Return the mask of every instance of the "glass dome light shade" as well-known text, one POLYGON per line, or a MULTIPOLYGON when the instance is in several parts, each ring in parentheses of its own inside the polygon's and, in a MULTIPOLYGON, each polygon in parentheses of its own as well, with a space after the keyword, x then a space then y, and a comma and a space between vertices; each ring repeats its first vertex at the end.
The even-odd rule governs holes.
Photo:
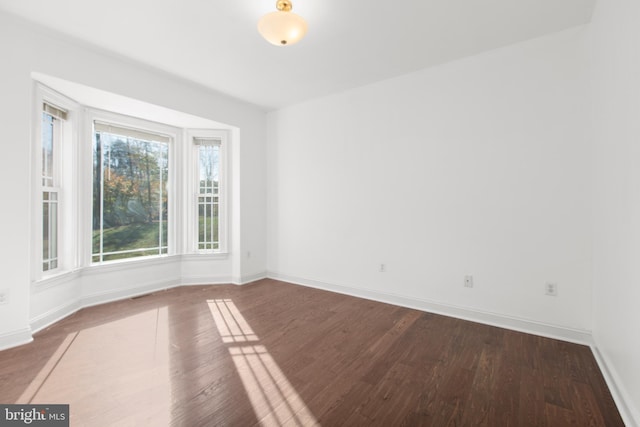
POLYGON ((307 31, 307 23, 303 18, 289 11, 276 11, 267 14, 262 17, 258 23, 258 31, 267 41, 274 45, 283 46, 294 44, 303 38, 307 31))

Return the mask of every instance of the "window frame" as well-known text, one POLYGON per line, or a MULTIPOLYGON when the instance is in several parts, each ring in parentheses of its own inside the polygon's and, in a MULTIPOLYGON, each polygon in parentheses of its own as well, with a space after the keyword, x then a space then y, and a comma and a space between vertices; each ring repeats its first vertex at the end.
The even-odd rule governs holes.
POLYGON ((177 178, 178 172, 176 159, 177 147, 181 142, 180 129, 164 124, 103 110, 92 108, 87 108, 84 122, 86 129, 84 135, 90 143, 85 144, 88 150, 85 156, 86 173, 84 182, 93 183, 93 145, 95 138, 94 123, 98 122, 115 126, 168 137, 168 169, 167 192, 168 196, 167 207, 167 253, 132 257, 120 259, 94 262, 92 241, 93 231, 93 207, 91 202, 93 198, 93 185, 88 183, 85 195, 85 221, 83 234, 86 238, 86 246, 83 265, 90 266, 117 263, 124 263, 138 260, 151 259, 173 255, 180 252, 176 241, 176 237, 179 220, 177 216, 177 207, 178 182, 177 178))
POLYGON ((41 155, 40 163, 41 167, 41 176, 40 180, 42 217, 41 226, 43 232, 41 248, 42 270, 42 275, 53 274, 59 269, 60 263, 60 250, 63 249, 60 240, 61 217, 60 213, 62 188, 61 174, 63 156, 61 155, 60 151, 64 145, 64 130, 66 118, 64 119, 48 112, 45 106, 47 105, 51 106, 51 103, 45 102, 42 109, 40 148, 40 152, 44 155, 44 128, 43 123, 45 114, 52 118, 51 147, 51 171, 45 174, 46 163, 41 155), (44 257, 45 245, 44 236, 45 210, 47 210, 49 237, 55 236, 54 246, 49 239, 47 246, 48 258, 44 257), (52 218, 53 206, 55 206, 55 215, 53 219, 52 218), (55 246, 55 257, 50 256, 55 246), (50 266, 55 261, 55 267, 50 266), (48 264, 49 268, 44 267, 48 264))
POLYGON ((77 217, 74 208, 77 204, 77 167, 75 166, 78 135, 77 129, 79 105, 74 101, 38 82, 34 82, 32 128, 32 171, 31 178, 32 182, 31 209, 31 255, 34 262, 31 268, 31 276, 34 281, 55 276, 77 267, 77 260, 74 247, 78 237, 77 230, 73 225, 77 217), (48 189, 57 194, 57 267, 43 271, 44 258, 43 253, 43 194, 48 189), (66 119, 56 118, 57 124, 54 129, 53 156, 54 181, 52 186, 48 186, 43 183, 42 139, 44 103, 66 112, 66 119))
POLYGON ((187 145, 188 163, 185 168, 189 173, 187 179, 187 193, 190 197, 186 214, 187 233, 186 252, 197 254, 214 254, 226 256, 228 254, 229 230, 228 214, 229 204, 228 194, 229 190, 229 147, 231 139, 229 130, 197 129, 187 129, 185 140, 187 145), (199 145, 194 142, 198 139, 214 139, 219 140, 219 178, 218 209, 218 238, 219 242, 218 249, 199 249, 198 233, 199 215, 198 205, 199 189, 199 145))

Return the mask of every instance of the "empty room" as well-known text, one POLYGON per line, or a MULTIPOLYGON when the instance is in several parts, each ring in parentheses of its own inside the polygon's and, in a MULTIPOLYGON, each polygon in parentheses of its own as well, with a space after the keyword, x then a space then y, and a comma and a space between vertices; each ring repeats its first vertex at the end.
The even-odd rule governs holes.
POLYGON ((312 0, 162 1, 0 0, 0 124, 3 131, 0 173, 5 189, 0 225, 0 425, 145 426, 357 426, 640 426, 640 175, 640 2, 629 0, 410 0, 405 2, 312 0))

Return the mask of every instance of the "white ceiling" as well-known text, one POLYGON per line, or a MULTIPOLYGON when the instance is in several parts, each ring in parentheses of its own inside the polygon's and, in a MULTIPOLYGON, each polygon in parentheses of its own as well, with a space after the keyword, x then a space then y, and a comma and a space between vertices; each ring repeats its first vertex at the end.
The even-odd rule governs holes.
POLYGON ((298 44, 285 47, 271 46, 257 34, 256 23, 263 14, 275 10, 275 0, 114 0, 104 1, 80 0, 0 0, 0 9, 107 50, 157 68, 268 109, 278 108, 313 98, 374 82, 589 22, 595 0, 412 0, 384 2, 380 0, 293 0, 294 11, 306 19, 309 27, 306 37, 298 44))

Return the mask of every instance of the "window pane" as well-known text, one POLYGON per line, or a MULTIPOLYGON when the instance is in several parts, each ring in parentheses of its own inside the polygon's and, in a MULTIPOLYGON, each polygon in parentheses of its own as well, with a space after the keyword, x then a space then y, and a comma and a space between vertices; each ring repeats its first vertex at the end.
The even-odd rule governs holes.
POLYGON ((58 251, 58 210, 57 193, 51 193, 50 202, 50 210, 49 214, 50 224, 49 255, 50 261, 50 269, 54 269, 57 267, 58 251))
MULTIPOLYGON (((198 207, 199 213, 199 218, 198 235, 199 249, 206 249, 204 245, 205 239, 205 231, 207 227, 206 225, 208 217, 207 209, 207 205, 201 202, 200 202, 198 207)), ((200 197, 199 200, 203 200, 200 197)))
POLYGON ((93 261, 95 262, 167 253, 167 220, 168 198, 167 194, 168 168, 168 143, 144 140, 102 131, 96 133, 94 144, 93 205, 93 261))
POLYGON ((58 232, 56 224, 58 223, 58 214, 57 193, 52 192, 50 195, 50 206, 49 210, 50 230, 50 241, 49 254, 51 259, 57 259, 57 250, 58 232))
POLYGON ((50 114, 42 112, 41 145, 42 164, 41 169, 42 180, 41 184, 49 191, 42 191, 42 249, 43 271, 48 271, 57 268, 58 264, 58 215, 57 192, 48 190, 57 184, 54 178, 56 170, 55 157, 57 154, 55 152, 56 124, 58 120, 50 114))
MULTIPOLYGON (((50 239, 49 234, 50 233, 49 226, 49 205, 48 200, 43 200, 43 216, 42 214, 43 221, 42 227, 43 233, 42 239, 43 258, 43 262, 48 262, 49 256, 49 243, 50 239)), ((43 193, 47 196, 44 196, 48 198, 48 193, 43 193)), ((45 270, 49 270, 46 267, 45 270)))
POLYGON ((200 180, 199 184, 200 188, 200 193, 217 193, 218 189, 219 173, 219 146, 215 145, 203 145, 199 147, 199 172, 200 180))
POLYGON ((54 184, 53 176, 54 136, 54 118, 49 114, 43 112, 42 121, 42 186, 53 186, 54 184))
POLYGON ((218 209, 219 209, 218 205, 217 198, 215 198, 216 202, 213 204, 212 209, 211 235, 212 249, 218 249, 219 239, 219 231, 218 222, 219 214, 218 209))
POLYGON ((43 231, 42 244, 43 272, 57 268, 58 248, 58 205, 57 192, 43 192, 43 209, 42 216, 43 220, 42 229, 43 231))

